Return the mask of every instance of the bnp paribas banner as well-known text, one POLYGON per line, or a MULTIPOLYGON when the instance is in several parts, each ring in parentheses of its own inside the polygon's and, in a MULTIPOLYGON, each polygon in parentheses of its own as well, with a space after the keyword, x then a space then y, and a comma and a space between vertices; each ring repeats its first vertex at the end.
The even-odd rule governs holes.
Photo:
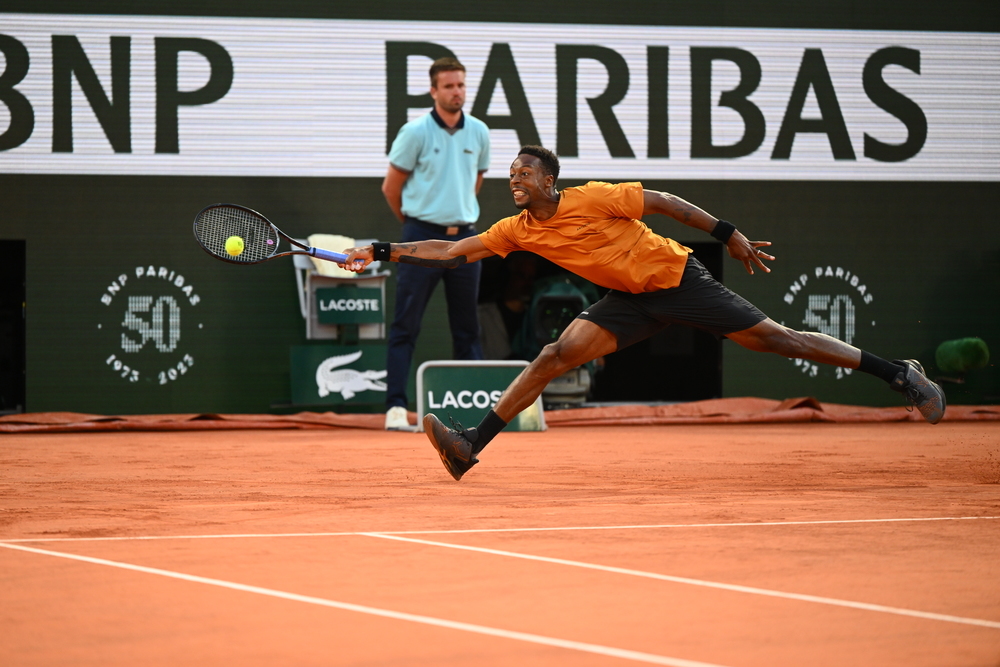
POLYGON ((538 142, 559 152, 568 178, 1000 181, 1000 34, 974 33, 668 27, 84 15, 7 14, 0 14, 0 173, 235 175, 381 177, 387 149, 399 126, 430 106, 427 71, 432 58, 454 54, 468 67, 468 111, 488 122, 494 147, 489 177, 503 178, 519 145, 538 142))

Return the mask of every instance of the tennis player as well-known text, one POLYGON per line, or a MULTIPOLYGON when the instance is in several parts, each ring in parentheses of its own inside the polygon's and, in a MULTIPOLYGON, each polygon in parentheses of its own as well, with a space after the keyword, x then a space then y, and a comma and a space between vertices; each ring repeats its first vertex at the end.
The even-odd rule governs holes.
POLYGON ((552 379, 571 369, 649 337, 674 322, 692 326, 729 339, 748 349, 858 370, 883 379, 932 424, 943 419, 946 397, 939 386, 925 377, 922 366, 916 360, 888 361, 822 333, 796 331, 773 321, 754 306, 715 280, 687 247, 654 233, 639 219, 648 214, 662 214, 707 233, 726 244, 729 255, 743 264, 748 272, 771 271, 765 263, 775 258, 763 250, 770 242, 749 240, 730 223, 716 218, 675 195, 644 189, 640 183, 591 183, 558 191, 559 159, 553 152, 538 146, 524 146, 510 168, 509 188, 520 214, 500 220, 484 233, 455 242, 436 240, 397 244, 381 243, 347 250, 347 268, 356 260, 378 260, 448 268, 519 250, 531 251, 611 291, 587 309, 514 380, 478 427, 460 431, 445 427, 433 413, 424 418, 424 428, 448 471, 457 480, 478 462, 477 455, 520 412, 532 404, 552 379))

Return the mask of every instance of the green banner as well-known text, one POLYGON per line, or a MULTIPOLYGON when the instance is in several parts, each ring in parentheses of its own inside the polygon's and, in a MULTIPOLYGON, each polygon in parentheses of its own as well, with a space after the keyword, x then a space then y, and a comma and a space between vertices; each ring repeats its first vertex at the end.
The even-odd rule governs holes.
POLYGON ((300 405, 380 404, 384 402, 386 387, 384 380, 387 374, 385 369, 386 345, 343 346, 331 345, 299 345, 291 347, 290 359, 292 404, 300 405))
MULTIPOLYGON (((430 361, 422 364, 417 371, 418 413, 418 425, 422 422, 423 416, 429 413, 435 414, 447 425, 452 420, 466 427, 476 426, 495 404, 505 389, 528 364, 523 361, 430 361)), ((505 430, 512 431, 537 431, 546 429, 542 404, 540 399, 516 417, 505 430)))
POLYGON ((379 323, 384 322, 384 305, 382 301, 382 293, 379 288, 363 287, 351 285, 340 286, 316 289, 317 315, 318 322, 322 324, 356 324, 379 323))

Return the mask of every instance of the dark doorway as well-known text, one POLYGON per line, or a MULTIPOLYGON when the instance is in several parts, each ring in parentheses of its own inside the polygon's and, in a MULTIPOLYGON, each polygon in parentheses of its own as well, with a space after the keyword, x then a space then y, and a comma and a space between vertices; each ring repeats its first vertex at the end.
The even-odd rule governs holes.
POLYGON ((25 340, 26 282, 26 242, 22 240, 0 240, 0 415, 26 412, 26 363, 25 340))

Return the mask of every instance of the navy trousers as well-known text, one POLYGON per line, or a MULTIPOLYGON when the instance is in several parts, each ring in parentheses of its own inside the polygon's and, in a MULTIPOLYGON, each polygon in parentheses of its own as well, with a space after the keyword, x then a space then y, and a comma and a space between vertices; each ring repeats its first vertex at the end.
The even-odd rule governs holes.
MULTIPOLYGON (((387 353, 387 408, 408 405, 406 393, 415 345, 420 332, 425 309, 439 281, 444 282, 449 322, 452 338, 454 359, 478 360, 483 358, 479 335, 477 305, 481 268, 480 263, 475 262, 452 269, 429 268, 402 263, 396 263, 396 293, 394 318, 390 328, 387 353)), ((445 234, 447 228, 407 217, 403 227, 402 243, 433 239, 456 241, 478 233, 470 226, 452 236, 445 234)))

